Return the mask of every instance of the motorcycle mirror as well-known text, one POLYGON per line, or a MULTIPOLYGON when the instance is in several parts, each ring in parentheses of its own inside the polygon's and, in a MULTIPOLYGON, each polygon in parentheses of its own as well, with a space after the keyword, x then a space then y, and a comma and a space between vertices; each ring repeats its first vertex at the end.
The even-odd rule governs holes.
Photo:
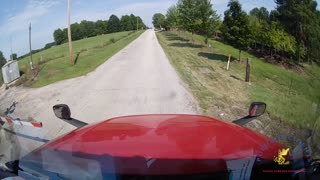
POLYGON ((234 123, 242 126, 248 123, 256 118, 260 116, 265 113, 266 107, 266 103, 260 102, 255 102, 251 103, 249 110, 249 115, 248 115, 245 117, 241 118, 237 120, 231 121, 234 123))
POLYGON ((266 109, 266 103, 260 102, 253 102, 250 107, 249 112, 249 116, 254 117, 258 117, 262 115, 262 113, 263 115, 266 109))
POLYGON ((55 106, 54 104, 53 109, 55 116, 61 119, 66 120, 70 120, 71 118, 71 112, 69 107, 67 106, 69 105, 63 104, 58 104, 56 105, 55 106))

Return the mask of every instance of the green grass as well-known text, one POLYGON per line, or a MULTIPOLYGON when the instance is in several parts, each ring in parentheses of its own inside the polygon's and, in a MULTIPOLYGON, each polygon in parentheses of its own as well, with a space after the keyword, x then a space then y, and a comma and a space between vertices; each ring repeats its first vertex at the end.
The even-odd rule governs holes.
MULTIPOLYGON (((57 46, 51 48, 40 52, 33 55, 33 63, 39 66, 40 71, 36 79, 31 82, 32 87, 40 87, 62 80, 72 78, 79 76, 84 75, 90 72, 103 63, 109 58, 127 45, 134 40, 143 33, 143 31, 133 32, 128 31, 97 36, 76 41, 73 42, 73 47, 75 58, 78 54, 78 57, 76 63, 74 66, 71 65, 69 56, 68 45, 67 43, 57 46)), ((20 60, 19 63, 20 70, 22 70, 26 74, 29 70, 29 65, 28 65, 30 57, 29 56, 20 60)))
POLYGON ((246 113, 247 106, 252 101, 262 101, 266 102, 268 106, 267 111, 271 118, 277 119, 294 126, 304 128, 312 128, 319 114, 320 106, 320 68, 317 66, 306 66, 304 69, 307 75, 302 75, 265 62, 246 52, 242 52, 242 61, 249 57, 252 63, 251 76, 251 83, 244 83, 245 71, 245 63, 232 62, 230 71, 226 71, 227 57, 230 53, 234 60, 238 55, 239 51, 231 46, 225 44, 214 40, 208 42, 213 46, 210 48, 204 47, 204 37, 198 35, 194 35, 195 45, 188 41, 191 37, 191 33, 177 32, 163 32, 157 34, 160 43, 169 57, 172 63, 179 73, 181 77, 188 85, 190 89, 199 102, 200 106, 205 114, 216 116, 223 112, 227 115, 223 118, 230 119, 241 116, 241 114, 246 113))

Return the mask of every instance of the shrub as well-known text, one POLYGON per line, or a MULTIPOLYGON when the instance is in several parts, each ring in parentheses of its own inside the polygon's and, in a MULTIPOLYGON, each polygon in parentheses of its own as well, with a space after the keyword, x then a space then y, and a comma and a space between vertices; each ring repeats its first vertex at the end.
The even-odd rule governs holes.
POLYGON ((111 43, 115 43, 116 42, 115 38, 111 38, 110 41, 111 43))

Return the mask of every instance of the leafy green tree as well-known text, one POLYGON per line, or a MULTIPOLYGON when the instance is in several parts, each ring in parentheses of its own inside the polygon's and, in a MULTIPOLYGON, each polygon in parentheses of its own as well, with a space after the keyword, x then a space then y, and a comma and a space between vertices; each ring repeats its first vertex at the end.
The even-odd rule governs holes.
POLYGON ((76 40, 83 39, 85 36, 86 38, 86 35, 84 29, 80 24, 76 23, 72 24, 71 23, 71 28, 72 40, 76 40))
POLYGON ((251 40, 251 31, 249 25, 249 20, 247 14, 243 11, 240 3, 236 0, 230 0, 228 4, 229 9, 224 12, 224 18, 222 30, 223 36, 225 41, 234 47, 239 49, 239 59, 241 62, 241 54, 242 50, 246 49, 248 46, 251 40))
POLYGON ((12 60, 17 60, 17 54, 15 53, 14 52, 11 56, 12 60))
POLYGON ((179 16, 178 12, 179 14, 177 7, 174 5, 170 7, 167 11, 166 16, 167 24, 169 28, 178 28, 180 24, 179 16))
POLYGON ((320 40, 313 36, 316 33, 320 33, 319 27, 318 25, 314 26, 317 22, 317 5, 316 1, 312 0, 275 0, 277 7, 277 18, 285 28, 287 32, 288 32, 296 38, 298 45, 297 51, 297 55, 298 61, 305 55, 301 49, 306 49, 307 56, 310 57, 313 48, 315 48, 317 43, 316 42, 320 40))
POLYGON ((44 47, 44 49, 48 49, 55 45, 55 42, 50 42, 52 43, 47 43, 44 47))
POLYGON ((130 21, 132 29, 130 30, 135 30, 137 25, 137 20, 135 15, 131 14, 130 17, 130 21))
POLYGON ((269 20, 269 11, 264 7, 260 7, 262 8, 255 8, 251 10, 249 14, 251 15, 249 16, 255 16, 260 22, 265 21, 263 22, 268 22, 269 20))
POLYGON ((108 31, 108 21, 98 20, 95 24, 96 28, 95 30, 97 35, 106 34, 108 31))
POLYGON ((67 41, 67 31, 66 29, 62 30, 60 28, 56 30, 55 30, 53 34, 55 43, 57 44, 55 45, 59 45, 67 41))
MULTIPOLYGON (((77 40, 85 38, 108 33, 118 32, 122 30, 127 31, 132 30, 136 30, 137 28, 137 23, 138 25, 138 29, 144 28, 145 30, 146 26, 138 15, 137 17, 132 14, 130 16, 126 15, 121 17, 121 22, 117 16, 113 15, 110 16, 109 21, 103 20, 99 20, 95 22, 83 20, 80 24, 78 23, 71 24, 71 28, 72 40, 77 40)), ((55 45, 59 45, 63 43, 67 42, 67 28, 61 29, 60 28, 55 30, 53 34, 54 38, 55 45)))
POLYGON ((152 20, 153 20, 152 22, 154 27, 157 28, 165 28, 166 26, 166 19, 164 15, 160 13, 156 13, 155 15, 154 13, 152 20))
POLYGON ((250 35, 252 35, 251 39, 252 37, 252 42, 255 49, 257 48, 257 44, 264 44, 264 41, 260 41, 264 38, 261 37, 264 36, 263 26, 261 22, 257 16, 250 15, 249 18, 249 24, 252 34, 250 35))
MULTIPOLYGON (((294 37, 287 33, 283 30, 279 23, 275 22, 272 22, 272 23, 268 32, 267 31, 267 36, 266 43, 268 43, 268 46, 273 48, 275 52, 275 53, 280 52, 284 52, 288 53, 292 55, 295 53, 297 44, 294 37)), ((273 50, 270 50, 270 55, 272 55, 273 50)))
POLYGON ((131 20, 130 16, 126 15, 124 16, 122 16, 120 21, 121 25, 122 32, 123 31, 129 31, 134 29, 133 24, 131 21, 131 20))
MULTIPOLYGON (((136 23, 138 23, 138 29, 143 29, 141 28, 146 29, 146 25, 145 25, 142 20, 138 15, 136 18, 136 23)), ((134 27, 134 31, 136 28, 136 24, 134 27)))
POLYGON ((179 0, 177 6, 178 16, 179 22, 184 29, 191 32, 192 34, 192 41, 193 39, 193 35, 196 31, 197 32, 206 36, 206 43, 207 41, 209 36, 210 36, 218 29, 218 25, 219 17, 216 13, 212 8, 212 5, 210 0, 179 0))
POLYGON ((210 0, 198 0, 196 9, 197 8, 199 12, 198 14, 200 21, 199 29, 196 31, 206 36, 205 42, 206 44, 208 43, 208 39, 212 34, 218 30, 219 17, 216 12, 212 9, 212 5, 210 0))
POLYGON ((193 34, 199 29, 202 22, 200 18, 200 15, 198 3, 201 2, 198 0, 179 0, 177 4, 177 8, 179 13, 179 17, 182 27, 186 30, 191 32, 192 34, 192 41, 193 39, 193 34))
POLYGON ((117 32, 121 31, 121 26, 119 18, 115 15, 111 15, 108 21, 108 32, 111 33, 117 32))
POLYGON ((6 60, 1 50, 0 53, 0 67, 2 67, 6 62, 6 60))
POLYGON ((83 33, 83 38, 86 37, 91 37, 96 36, 95 23, 91 21, 89 21, 83 20, 82 22, 81 20, 80 27, 80 28, 83 33))

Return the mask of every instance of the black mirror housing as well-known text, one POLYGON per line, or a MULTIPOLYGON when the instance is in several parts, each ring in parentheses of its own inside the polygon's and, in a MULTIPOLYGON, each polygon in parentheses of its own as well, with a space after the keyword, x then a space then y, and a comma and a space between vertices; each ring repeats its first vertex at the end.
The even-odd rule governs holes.
POLYGON ((67 106, 69 105, 63 104, 56 104, 58 105, 54 105, 53 108, 54 113, 56 117, 61 118, 59 119, 70 120, 71 118, 71 112, 69 107, 67 106))
POLYGON ((250 106, 249 112, 249 116, 254 117, 258 117, 262 115, 262 113, 263 115, 266 109, 266 103, 260 102, 253 102, 250 106))
POLYGON ((256 118, 260 116, 265 113, 266 107, 266 103, 260 102, 255 102, 251 103, 249 110, 249 115, 248 115, 245 117, 241 118, 237 120, 231 121, 234 123, 242 126, 248 123, 256 118))

